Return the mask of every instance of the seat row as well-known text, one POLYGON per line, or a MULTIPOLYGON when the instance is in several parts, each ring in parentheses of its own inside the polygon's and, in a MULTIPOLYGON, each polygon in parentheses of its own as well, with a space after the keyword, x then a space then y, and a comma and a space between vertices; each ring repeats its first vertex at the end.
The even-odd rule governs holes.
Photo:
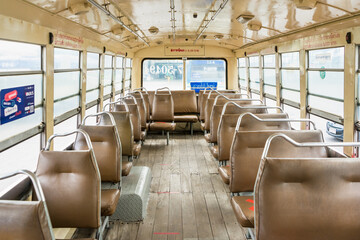
POLYGON ((144 103, 144 97, 139 93, 140 98, 136 97, 136 91, 114 102, 108 104, 111 111, 86 116, 78 129, 73 132, 62 134, 55 134, 49 138, 45 149, 40 152, 37 168, 34 174, 26 170, 19 171, 0 178, 0 180, 19 174, 25 174, 32 180, 34 190, 32 196, 32 201, 15 201, 11 198, 0 200, 0 239, 55 239, 51 228, 91 228, 96 229, 96 239, 103 239, 104 229, 108 226, 109 218, 133 221, 139 221, 143 219, 146 207, 151 178, 151 171, 146 167, 136 167, 136 172, 132 173, 133 166, 131 162, 139 156, 141 148, 141 141, 145 140, 145 136, 146 126, 141 124, 139 115, 141 111, 139 105, 144 103), (75 141, 62 151, 50 151, 52 139, 68 136, 76 133, 75 141), (97 118, 96 125, 87 125, 88 118, 97 118))
POLYGON ((241 226, 248 229, 248 237, 257 240, 267 239, 357 239, 360 232, 360 225, 356 220, 360 215, 360 208, 358 204, 360 200, 358 179, 360 179, 360 159, 348 158, 344 155, 334 150, 329 146, 359 146, 359 143, 325 143, 322 131, 315 128, 315 124, 310 119, 289 119, 287 114, 277 107, 268 107, 258 100, 240 98, 233 93, 225 93, 210 91, 211 95, 216 95, 212 104, 207 98, 207 105, 212 107, 210 114, 210 133, 205 133, 205 138, 210 144, 210 150, 215 159, 219 161, 219 174, 224 182, 229 185, 229 189, 231 193, 231 205, 238 221, 241 226), (294 122, 304 122, 313 125, 314 130, 294 130, 290 124, 294 122), (276 113, 268 113, 272 108, 276 113), (222 103, 220 99, 227 99, 222 103))

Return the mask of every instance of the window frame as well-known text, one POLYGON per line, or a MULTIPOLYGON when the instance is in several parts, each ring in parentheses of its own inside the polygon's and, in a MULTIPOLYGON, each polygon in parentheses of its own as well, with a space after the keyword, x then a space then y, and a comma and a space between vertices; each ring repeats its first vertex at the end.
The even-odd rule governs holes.
MULTIPOLYGON (((97 68, 87 68, 86 76, 88 77, 89 70, 90 71, 97 71, 99 72, 98 76, 99 82, 99 84, 97 88, 94 88, 87 90, 86 88, 85 92, 85 95, 88 93, 97 89, 99 90, 98 98, 90 102, 87 102, 87 100, 86 95, 85 98, 85 110, 86 110, 94 106, 99 104, 100 100, 100 87, 101 81, 100 83, 101 69, 101 58, 102 54, 97 52, 87 52, 87 54, 89 53, 98 54, 99 62, 97 63, 99 63, 97 68)), ((86 86, 88 82, 88 78, 86 78, 86 86)))
POLYGON ((262 59, 261 64, 262 62, 262 67, 261 65, 262 70, 263 88, 263 95, 266 102, 266 99, 271 99, 269 100, 277 101, 276 90, 277 86, 276 85, 276 53, 272 53, 268 54, 265 54, 260 56, 262 59), (275 85, 269 84, 265 82, 265 69, 274 70, 275 72, 275 85), (275 64, 274 67, 266 67, 265 64, 265 59, 264 61, 265 56, 271 56, 269 55, 273 55, 275 60, 275 64), (270 94, 265 92, 265 86, 275 87, 275 95, 270 94))
MULTIPOLYGON (((195 58, 191 57, 193 58, 186 58, 186 60, 224 60, 225 62, 225 89, 228 89, 228 63, 226 59, 224 58, 195 58)), ((183 58, 178 57, 176 58, 143 58, 141 62, 141 87, 143 87, 143 73, 143 64, 145 60, 183 60, 183 58)), ((183 89, 181 90, 185 90, 184 87, 186 83, 185 81, 184 83, 184 76, 182 81, 183 85, 183 89)), ((183 62, 183 68, 184 66, 184 60, 183 62)), ((184 72, 183 74, 185 74, 184 72)), ((185 80, 186 82, 186 79, 185 80)))
POLYGON ((114 55, 109 54, 105 54, 104 58, 104 62, 106 57, 107 56, 111 56, 111 67, 106 67, 105 62, 104 65, 104 84, 103 89, 104 87, 103 94, 103 101, 105 101, 111 98, 112 98, 113 94, 111 93, 113 92, 114 78, 115 65, 114 62, 116 60, 116 56, 114 55), (105 86, 105 71, 107 70, 111 70, 111 79, 110 84, 106 84, 105 86), (110 86, 111 88, 111 90, 109 94, 105 94, 105 88, 110 86))
POLYGON ((237 62, 238 74, 238 86, 240 90, 243 90, 247 92, 247 87, 249 86, 242 86, 241 84, 241 80, 242 78, 240 76, 240 69, 244 69, 245 71, 245 76, 244 80, 246 84, 247 83, 246 79, 247 79, 246 75, 248 74, 246 74, 247 68, 247 57, 240 57, 242 58, 237 58, 237 62), (239 61, 240 63, 240 59, 244 59, 245 63, 245 66, 240 66, 239 61))

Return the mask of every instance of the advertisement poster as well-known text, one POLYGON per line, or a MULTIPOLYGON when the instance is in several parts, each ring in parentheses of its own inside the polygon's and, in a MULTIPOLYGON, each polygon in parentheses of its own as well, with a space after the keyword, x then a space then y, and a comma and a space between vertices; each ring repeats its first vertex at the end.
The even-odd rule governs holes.
POLYGON ((35 101, 34 94, 35 92, 34 85, 27 85, 29 86, 15 87, 17 88, 2 89, 0 92, 1 109, 0 113, 1 119, 0 123, 3 124, 19 119, 34 113, 35 111, 35 101))

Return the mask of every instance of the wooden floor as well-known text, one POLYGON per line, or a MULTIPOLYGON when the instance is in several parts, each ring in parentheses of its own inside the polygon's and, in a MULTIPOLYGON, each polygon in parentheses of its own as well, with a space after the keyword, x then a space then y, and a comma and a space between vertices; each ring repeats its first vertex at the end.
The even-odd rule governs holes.
MULTIPOLYGON (((230 198, 228 186, 224 184, 218 174, 217 163, 210 153, 208 145, 200 133, 195 135, 174 133, 171 137, 170 145, 166 146, 165 136, 157 135, 149 135, 143 145, 140 158, 134 164, 140 166, 149 166, 152 170, 152 180, 147 215, 143 222, 129 224, 117 222, 111 224, 111 228, 107 231, 106 240, 125 239, 203 239, 232 239, 241 240, 245 239, 244 231, 237 222, 230 204, 230 198)), ((85 237, 78 232, 76 237, 85 237)))

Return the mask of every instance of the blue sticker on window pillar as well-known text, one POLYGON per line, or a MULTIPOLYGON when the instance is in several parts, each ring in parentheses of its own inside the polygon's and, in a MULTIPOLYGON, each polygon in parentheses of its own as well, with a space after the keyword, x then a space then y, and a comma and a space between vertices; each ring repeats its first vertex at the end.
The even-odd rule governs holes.
POLYGON ((17 88, 2 89, 0 92, 0 103, 1 101, 0 112, 1 119, 0 123, 3 124, 19 119, 34 113, 35 111, 34 96, 35 92, 34 85, 27 85, 29 86, 15 87, 17 88))

